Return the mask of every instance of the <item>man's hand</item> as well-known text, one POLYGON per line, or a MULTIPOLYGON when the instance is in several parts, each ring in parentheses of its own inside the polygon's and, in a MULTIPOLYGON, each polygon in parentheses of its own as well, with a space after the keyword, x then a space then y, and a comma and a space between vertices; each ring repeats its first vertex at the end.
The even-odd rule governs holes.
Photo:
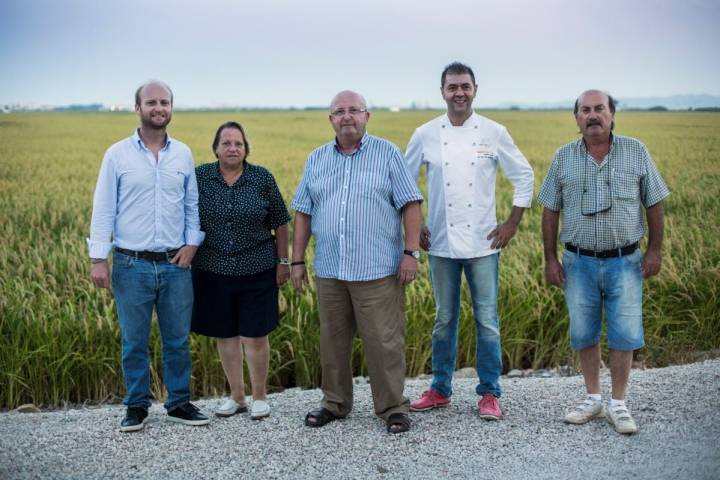
POLYGON ((170 263, 174 263, 183 268, 189 268, 194 257, 197 251, 198 247, 193 245, 185 245, 179 249, 179 250, 175 255, 170 261, 170 263))
POLYGON ((91 264, 90 274, 91 280, 94 286, 98 288, 102 288, 111 289, 111 285, 110 278, 108 262, 105 259, 101 262, 91 264))
POLYGON ((423 225, 421 228, 420 237, 420 246, 423 250, 428 251, 431 246, 431 235, 429 230, 427 226, 423 225))
POLYGON ((290 276, 290 266, 286 264, 277 264, 276 269, 276 282, 278 287, 282 287, 288 280, 290 276))
POLYGON ((550 259, 546 259, 545 268, 545 276, 546 280, 549 284, 554 285, 562 289, 564 285, 564 271, 562 266, 560 262, 555 258, 550 259))
POLYGON ((660 270, 661 266, 661 255, 659 251, 651 250, 647 250, 643 257, 641 267, 642 277, 646 279, 653 276, 658 274, 660 270))
POLYGON ((517 224, 513 222, 508 221, 494 228, 487 237, 487 240, 492 240, 491 248, 496 249, 500 248, 501 249, 507 246, 510 240, 513 238, 517 231, 517 224))
POLYGON ((303 264, 292 266, 290 274, 290 278, 294 288, 297 292, 302 293, 304 292, 304 286, 309 285, 309 278, 307 272, 306 266, 303 264))
POLYGON ((413 257, 409 255, 403 254, 403 258, 401 262, 397 277, 399 281, 402 285, 406 285, 412 282, 415 278, 417 273, 418 267, 418 261, 413 257))

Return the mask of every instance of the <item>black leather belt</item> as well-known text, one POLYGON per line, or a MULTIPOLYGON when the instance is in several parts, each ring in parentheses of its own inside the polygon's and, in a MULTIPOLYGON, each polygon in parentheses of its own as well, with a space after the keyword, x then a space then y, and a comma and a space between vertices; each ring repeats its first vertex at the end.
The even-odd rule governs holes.
POLYGON ((628 255, 633 253, 638 247, 638 242, 616 249, 601 251, 597 251, 587 250, 580 248, 568 243, 565 244, 565 248, 569 251, 575 253, 585 256, 589 256, 599 258, 614 258, 628 255))
POLYGON ((166 252, 135 251, 116 247, 114 250, 122 254, 133 257, 137 259, 141 259, 149 261, 170 261, 180 249, 171 250, 166 252))

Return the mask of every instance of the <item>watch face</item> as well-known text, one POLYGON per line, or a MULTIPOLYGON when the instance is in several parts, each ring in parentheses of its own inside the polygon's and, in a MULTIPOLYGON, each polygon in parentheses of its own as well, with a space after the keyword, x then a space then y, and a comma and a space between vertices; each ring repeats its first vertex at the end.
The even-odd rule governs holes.
POLYGON ((421 258, 420 257, 420 252, 418 251, 413 251, 412 256, 417 259, 421 258))

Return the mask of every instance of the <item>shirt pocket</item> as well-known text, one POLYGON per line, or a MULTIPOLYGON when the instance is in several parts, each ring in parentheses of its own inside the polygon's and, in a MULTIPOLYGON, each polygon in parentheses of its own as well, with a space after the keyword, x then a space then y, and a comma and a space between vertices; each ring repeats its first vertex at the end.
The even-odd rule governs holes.
POLYGON ((639 199, 640 189, 640 175, 634 172, 618 171, 613 171, 613 178, 612 186, 613 190, 613 198, 620 200, 635 200, 639 199))
POLYGON ((160 172, 160 176, 161 188, 164 195, 172 201, 181 201, 184 197, 185 174, 183 171, 176 169, 162 169, 160 172))

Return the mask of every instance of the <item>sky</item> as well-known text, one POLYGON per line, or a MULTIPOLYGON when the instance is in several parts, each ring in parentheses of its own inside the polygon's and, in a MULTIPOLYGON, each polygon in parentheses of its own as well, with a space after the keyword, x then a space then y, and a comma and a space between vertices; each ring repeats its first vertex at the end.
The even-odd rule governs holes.
POLYGON ((148 79, 162 79, 174 89, 176 107, 289 107, 326 106, 337 91, 351 89, 363 93, 371 106, 401 106, 442 107, 440 72, 451 61, 461 61, 473 67, 479 88, 475 106, 563 101, 576 98, 584 89, 601 88, 618 97, 654 97, 681 94, 720 94, 720 2, 713 0, 607 0, 599 3, 580 0, 352 0, 167 0, 1 0, 0 5, 0 105, 19 103, 32 106, 98 103, 132 106, 134 89, 148 79))

